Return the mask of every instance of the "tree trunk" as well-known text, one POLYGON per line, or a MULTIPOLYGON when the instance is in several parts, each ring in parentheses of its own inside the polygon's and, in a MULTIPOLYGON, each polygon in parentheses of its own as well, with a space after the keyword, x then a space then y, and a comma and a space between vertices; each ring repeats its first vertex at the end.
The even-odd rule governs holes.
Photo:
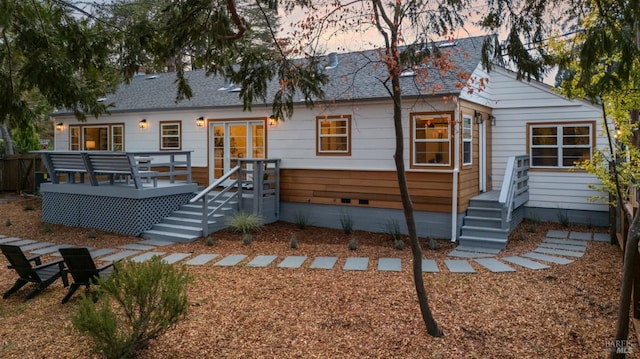
POLYGON ((422 270, 422 250, 417 235, 415 222, 413 205, 409 193, 404 163, 404 151, 402 121, 401 94, 399 82, 399 77, 395 76, 392 80, 394 103, 393 119, 395 128, 396 144, 394 158, 401 197, 406 223, 410 240, 413 260, 413 275, 415 287, 423 320, 430 335, 437 337, 443 336, 443 332, 439 329, 438 325, 433 316, 429 306, 428 299, 424 286, 422 270))
POLYGON ((4 140, 4 144, 5 152, 4 154, 9 155, 14 155, 13 145, 10 132, 9 131, 5 124, 3 123, 4 124, 0 124, 0 138, 4 140))
MULTIPOLYGON (((640 216, 636 215, 631 223, 627 237, 625 248, 623 267, 623 274, 621 286, 619 308, 615 339, 614 343, 628 343, 629 315, 631 301, 633 277, 633 271, 634 263, 637 259, 638 249, 638 242, 640 238, 640 216)), ((624 349, 620 354, 616 352, 617 347, 612 347, 611 357, 616 359, 625 357, 624 349)))

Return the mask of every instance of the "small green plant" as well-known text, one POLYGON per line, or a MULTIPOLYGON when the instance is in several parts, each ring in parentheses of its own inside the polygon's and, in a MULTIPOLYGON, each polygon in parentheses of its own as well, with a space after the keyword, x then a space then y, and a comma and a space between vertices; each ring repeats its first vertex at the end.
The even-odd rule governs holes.
POLYGON ((348 235, 352 234, 353 230, 353 218, 350 212, 346 211, 343 211, 340 216, 340 220, 341 226, 345 234, 348 235))
POLYGON ((295 233, 292 233, 290 240, 290 248, 294 249, 298 249, 298 242, 297 237, 295 233))
POLYGON ((34 211, 35 209, 32 205, 28 204, 23 207, 23 211, 34 211))
POLYGON ((97 234, 95 230, 91 229, 87 234, 87 238, 92 239, 93 239, 97 238, 97 234))
POLYGON ((358 244, 357 240, 355 236, 352 236, 351 239, 348 244, 348 249, 352 251, 354 251, 358 249, 358 244))
POLYGON ((177 267, 164 263, 158 255, 148 261, 139 263, 129 261, 115 263, 115 273, 106 281, 99 279, 101 294, 98 304, 94 303, 91 296, 82 295, 77 308, 72 317, 73 326, 81 333, 93 338, 93 350, 106 358, 133 358, 138 356, 148 345, 151 340, 159 336, 175 325, 186 313, 188 306, 186 287, 192 280, 185 267, 177 267))
POLYGON ((398 250, 402 250, 405 249, 405 244, 403 240, 399 238, 394 240, 394 248, 398 250))
POLYGON ((262 217, 258 215, 249 214, 245 212, 240 212, 228 218, 227 223, 232 230, 238 233, 242 233, 242 243, 246 245, 251 244, 252 240, 252 234, 261 230, 264 225, 264 221, 262 217))
POLYGON ((7 226, 8 227, 12 225, 12 223, 10 219, 11 218, 7 218, 5 222, 5 226, 7 226))
POLYGON ((310 221, 309 216, 305 213, 301 212, 297 212, 295 215, 295 223, 297 228, 302 230, 306 228, 306 227, 310 225, 310 221))
POLYGON ((519 239, 522 241, 526 241, 528 238, 527 234, 523 231, 519 233, 519 239))
POLYGON ((212 236, 207 236, 204 241, 206 246, 213 246, 214 244, 214 240, 212 236))
POLYGON ((43 233, 48 233, 52 232, 53 229, 50 223, 44 223, 43 228, 43 233))
POLYGON ((430 250, 437 250, 439 246, 438 245, 437 241, 433 238, 429 238, 429 242, 428 247, 430 250))
POLYGON ((558 213, 558 219, 560 224, 564 227, 568 227, 569 225, 569 218, 568 211, 566 210, 560 210, 558 213))
POLYGON ((385 232, 390 238, 394 242, 400 239, 402 234, 400 230, 400 226, 399 222, 395 219, 392 219, 388 220, 385 226, 385 232))

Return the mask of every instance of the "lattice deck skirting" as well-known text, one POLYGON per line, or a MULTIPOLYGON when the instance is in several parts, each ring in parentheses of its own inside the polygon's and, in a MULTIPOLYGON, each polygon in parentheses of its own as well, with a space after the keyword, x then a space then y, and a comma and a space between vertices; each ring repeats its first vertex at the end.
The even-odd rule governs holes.
POLYGON ((43 222, 66 225, 66 226, 92 228, 108 232, 136 236, 147 230, 187 202, 193 197, 193 193, 182 193, 144 198, 127 198, 108 196, 53 192, 42 192, 42 199, 43 206, 42 215, 43 222))

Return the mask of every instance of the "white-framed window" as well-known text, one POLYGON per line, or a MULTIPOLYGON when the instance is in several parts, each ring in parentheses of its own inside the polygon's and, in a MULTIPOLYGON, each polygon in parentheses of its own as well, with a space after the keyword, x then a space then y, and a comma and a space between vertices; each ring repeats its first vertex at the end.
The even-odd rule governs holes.
POLYGON ((160 150, 181 150, 181 121, 162 121, 159 123, 160 127, 160 150))
POLYGON ((451 155, 452 151, 451 140, 451 134, 452 128, 451 121, 452 115, 448 113, 413 113, 411 116, 411 167, 416 168, 429 166, 430 167, 450 167, 452 163, 451 155))
POLYGON ((111 137, 112 141, 111 150, 114 151, 123 151, 124 149, 124 126, 122 125, 113 125, 115 126, 111 126, 111 137))
POLYGON ((472 117, 468 115, 463 115, 462 122, 462 127, 463 149, 463 165, 472 165, 473 149, 473 124, 472 117))
POLYGON ((347 156, 351 155, 351 115, 334 115, 332 116, 320 116, 316 117, 317 149, 317 155, 334 156, 347 156))
POLYGON ((583 122, 581 123, 532 123, 527 125, 528 141, 529 145, 530 165, 533 168, 572 168, 576 163, 586 159, 591 159, 591 155, 594 147, 594 129, 595 123, 591 122, 583 122))

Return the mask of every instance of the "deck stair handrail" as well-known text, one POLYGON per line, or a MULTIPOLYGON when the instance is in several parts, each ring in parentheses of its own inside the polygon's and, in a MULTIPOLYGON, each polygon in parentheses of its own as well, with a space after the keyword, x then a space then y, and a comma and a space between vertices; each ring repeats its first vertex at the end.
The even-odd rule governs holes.
POLYGON ((242 186, 238 186, 240 176, 231 177, 235 174, 239 174, 241 167, 236 166, 215 181, 190 200, 190 204, 202 200, 202 217, 201 224, 204 238, 209 235, 209 219, 213 217, 220 209, 228 205, 231 201, 236 200, 239 207, 242 194, 242 186), (220 191, 213 191, 220 187, 224 188, 220 191), (208 196, 212 191, 215 195, 208 196), (231 191, 231 189, 236 189, 236 191, 231 191))
POLYGON ((529 157, 526 155, 510 156, 505 170, 505 175, 503 180, 499 198, 499 202, 502 206, 502 228, 507 229, 510 225, 513 210, 519 207, 528 201, 529 197, 528 188, 529 190, 528 181, 529 157))

